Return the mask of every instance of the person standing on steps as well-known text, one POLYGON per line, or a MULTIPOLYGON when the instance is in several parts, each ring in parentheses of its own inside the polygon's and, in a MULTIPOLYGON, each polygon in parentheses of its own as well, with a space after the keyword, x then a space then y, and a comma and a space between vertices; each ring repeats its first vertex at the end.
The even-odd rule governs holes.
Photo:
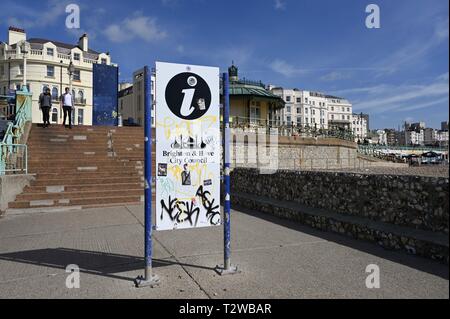
POLYGON ((69 129, 72 129, 72 112, 74 108, 74 98, 72 94, 71 93, 69 88, 66 88, 64 93, 61 98, 61 104, 63 108, 64 114, 64 119, 63 124, 66 128, 66 121, 67 115, 69 118, 69 129))
POLYGON ((43 114, 43 128, 47 128, 50 124, 50 120, 49 122, 50 116, 50 110, 52 106, 52 97, 50 93, 50 89, 46 88, 39 98, 39 107, 43 114))

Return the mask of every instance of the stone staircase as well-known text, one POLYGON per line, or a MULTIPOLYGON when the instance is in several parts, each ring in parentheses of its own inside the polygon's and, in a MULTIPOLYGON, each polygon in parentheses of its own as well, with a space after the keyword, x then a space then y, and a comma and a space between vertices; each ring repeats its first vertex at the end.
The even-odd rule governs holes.
MULTIPOLYGON (((35 180, 9 206, 9 211, 20 210, 45 210, 51 208, 80 208, 142 203, 144 199, 144 128, 130 127, 117 128, 111 127, 74 127, 71 131, 61 126, 53 126, 46 129, 33 125, 28 142, 29 152, 28 160, 29 173, 35 175, 35 180)), ((153 172, 155 172, 155 165, 153 161, 153 172)))

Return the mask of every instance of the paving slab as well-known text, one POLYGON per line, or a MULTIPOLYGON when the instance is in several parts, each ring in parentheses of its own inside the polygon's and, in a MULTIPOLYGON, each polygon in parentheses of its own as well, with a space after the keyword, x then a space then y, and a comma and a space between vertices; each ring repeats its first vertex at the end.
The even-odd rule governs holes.
POLYGON ((154 272, 161 277, 160 287, 136 289, 132 280, 143 273, 144 230, 143 221, 144 210, 142 205, 114 207, 7 216, 0 219, 0 298, 175 298, 179 299, 200 298, 440 298, 449 298, 448 266, 433 261, 399 252, 387 251, 375 245, 312 229, 299 224, 256 212, 232 211, 232 263, 238 265, 242 273, 221 277, 214 272, 213 267, 223 262, 223 233, 221 227, 159 232, 154 232, 154 272), (68 264, 76 264, 81 268, 80 289, 68 289, 65 284, 68 274, 65 269, 68 264), (366 289, 365 282, 367 275, 366 266, 374 263, 380 267, 380 289, 366 289))

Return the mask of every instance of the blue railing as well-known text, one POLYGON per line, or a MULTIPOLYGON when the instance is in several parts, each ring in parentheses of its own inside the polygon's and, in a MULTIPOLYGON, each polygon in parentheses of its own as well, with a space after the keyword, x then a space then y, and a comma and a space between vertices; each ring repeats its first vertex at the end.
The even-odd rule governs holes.
POLYGON ((25 132, 27 122, 31 122, 31 116, 32 94, 26 91, 16 91, 16 112, 14 121, 9 123, 5 131, 3 139, 0 143, 0 175, 13 174, 28 174, 28 152, 27 145, 22 142, 25 132))

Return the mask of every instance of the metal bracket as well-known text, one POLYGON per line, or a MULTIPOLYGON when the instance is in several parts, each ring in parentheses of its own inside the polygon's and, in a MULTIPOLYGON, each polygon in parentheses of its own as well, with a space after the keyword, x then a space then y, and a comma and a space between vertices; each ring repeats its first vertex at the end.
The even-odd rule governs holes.
POLYGON ((149 280, 147 280, 142 276, 137 277, 134 282, 135 282, 135 284, 136 288, 140 288, 149 287, 154 288, 154 287, 159 285, 160 284, 160 280, 158 276, 157 275, 153 275, 149 280))
POLYGON ((232 275, 241 273, 237 266, 233 265, 230 266, 229 269, 225 269, 223 265, 217 265, 214 270, 221 276, 232 275))

